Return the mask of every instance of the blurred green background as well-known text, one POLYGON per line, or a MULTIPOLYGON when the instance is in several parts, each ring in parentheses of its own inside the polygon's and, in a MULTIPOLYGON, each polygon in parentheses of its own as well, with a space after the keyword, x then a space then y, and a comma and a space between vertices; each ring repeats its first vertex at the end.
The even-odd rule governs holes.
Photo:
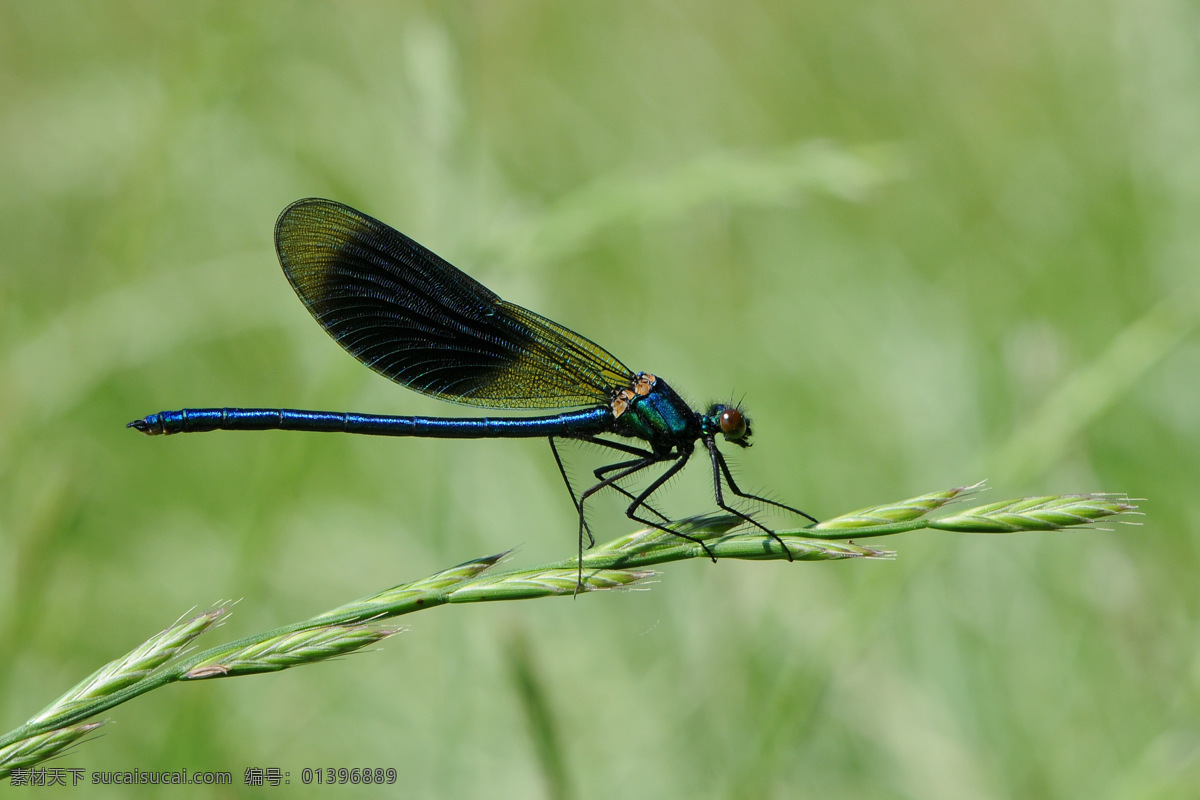
MULTIPOLYGON (((1200 491, 1200 9, 1186 2, 907 2, 542 4, 3 3, 0 24, 0 729, 10 730, 78 680, 194 607, 240 597, 234 616, 201 646, 289 623, 376 590, 515 545, 517 565, 573 554, 574 516, 545 443, 413 441, 271 433, 147 439, 123 429, 130 418, 187 405, 287 406, 385 413, 471 414, 394 386, 348 358, 311 320, 278 270, 270 234, 285 204, 311 194, 348 202, 408 233, 506 297, 596 339, 630 366, 662 375, 695 402, 746 397, 757 446, 734 456, 742 484, 824 516, 988 478, 986 499, 1104 489, 1147 498, 1142 527, 1001 537, 918 533, 880 542, 901 552, 897 562, 670 564, 650 591, 444 609, 407 617, 411 630, 369 654, 275 675, 169 688, 113 710, 114 725, 55 764, 95 769, 289 769, 320 766, 396 767, 404 797, 1194 798, 1200 790, 1200 491), (559 740, 561 771, 546 765, 522 686, 535 685, 559 740)), ((663 507, 680 516, 711 508, 709 474, 700 463, 674 481, 663 507)), ((614 501, 593 515, 602 538, 629 532, 614 501)), ((573 448, 570 461, 583 475, 602 455, 573 448)))

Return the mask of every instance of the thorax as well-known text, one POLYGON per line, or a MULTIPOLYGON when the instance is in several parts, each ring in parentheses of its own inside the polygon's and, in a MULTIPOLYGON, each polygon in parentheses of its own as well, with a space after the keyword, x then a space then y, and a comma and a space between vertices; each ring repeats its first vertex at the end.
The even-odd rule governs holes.
POLYGON ((674 449, 690 451, 694 442, 701 434, 699 417, 683 399, 662 379, 648 373, 639 373, 630 387, 620 390, 611 402, 615 420, 614 433, 647 441, 655 452, 664 453, 674 449))

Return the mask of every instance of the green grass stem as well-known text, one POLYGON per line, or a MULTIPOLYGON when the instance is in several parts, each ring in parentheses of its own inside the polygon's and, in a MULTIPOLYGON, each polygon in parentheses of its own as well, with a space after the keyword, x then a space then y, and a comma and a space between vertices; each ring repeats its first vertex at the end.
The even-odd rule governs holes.
POLYGON ((574 557, 550 564, 494 572, 508 552, 476 559, 413 582, 392 587, 302 621, 183 657, 182 652, 199 636, 221 622, 231 609, 226 604, 178 621, 85 679, 21 726, 0 738, 0 779, 45 760, 104 723, 85 721, 118 705, 167 684, 270 672, 317 662, 359 650, 396 634, 401 628, 379 626, 379 621, 444 604, 529 599, 624 588, 654 575, 651 565, 709 556, 700 542, 718 559, 818 561, 854 558, 889 559, 894 553, 845 541, 928 528, 960 533, 990 533, 1055 530, 1084 525, 1105 517, 1132 513, 1136 507, 1124 496, 1097 494, 1036 497, 992 503, 940 518, 926 520, 925 515, 978 489, 976 484, 852 512, 802 529, 778 532, 778 540, 755 530, 738 532, 739 518, 721 514, 674 522, 675 529, 693 538, 689 540, 655 529, 642 530, 597 546, 584 554, 581 567, 574 557))

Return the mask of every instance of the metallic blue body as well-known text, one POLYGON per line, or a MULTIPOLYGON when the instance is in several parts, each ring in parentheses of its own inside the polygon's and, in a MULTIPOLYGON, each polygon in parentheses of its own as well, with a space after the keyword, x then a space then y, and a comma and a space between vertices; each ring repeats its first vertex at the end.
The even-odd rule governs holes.
POLYGON ((373 435, 449 438, 526 438, 591 436, 611 431, 615 419, 607 406, 574 412, 537 417, 479 418, 446 418, 378 415, 286 409, 222 408, 165 411, 147 416, 142 422, 144 431, 151 434, 168 434, 225 430, 294 430, 355 433, 373 435))
POLYGON ((478 438, 586 438, 608 433, 643 440, 649 444, 653 453, 660 456, 693 452, 695 442, 712 426, 711 422, 696 412, 661 378, 656 378, 652 389, 645 395, 636 397, 619 417, 610 406, 603 406, 552 415, 530 417, 462 418, 377 415, 291 409, 248 408, 192 408, 151 414, 138 422, 138 428, 151 435, 202 432, 218 430, 295 430, 393 436, 473 439, 478 438))

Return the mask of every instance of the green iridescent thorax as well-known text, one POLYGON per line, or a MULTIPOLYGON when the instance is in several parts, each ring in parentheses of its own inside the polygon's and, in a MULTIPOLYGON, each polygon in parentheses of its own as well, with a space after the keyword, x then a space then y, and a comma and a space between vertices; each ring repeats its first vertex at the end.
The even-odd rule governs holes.
POLYGON ((623 391, 614 402, 614 412, 617 416, 615 430, 618 434, 648 441, 656 451, 665 451, 677 446, 686 449, 701 435, 700 418, 663 379, 641 372, 632 389, 623 391))

